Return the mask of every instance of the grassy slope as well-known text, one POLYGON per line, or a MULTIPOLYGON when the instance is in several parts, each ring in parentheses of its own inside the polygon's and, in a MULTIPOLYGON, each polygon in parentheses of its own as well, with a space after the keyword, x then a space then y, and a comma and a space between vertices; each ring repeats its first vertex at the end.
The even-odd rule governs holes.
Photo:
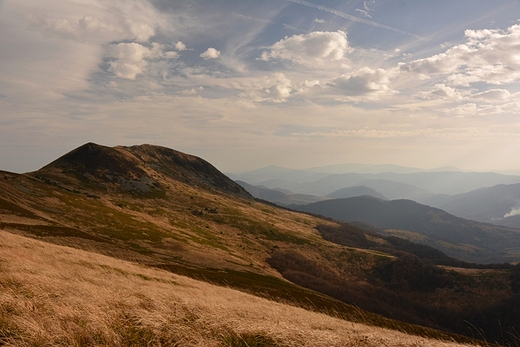
POLYGON ((400 332, 366 326, 275 302, 163 271, 68 247, 58 246, 0 231, 0 344, 7 346, 208 346, 389 346, 459 346, 459 344, 411 336, 400 332))
MULTIPOLYGON (((367 314, 331 299, 289 284, 265 261, 278 252, 293 251, 348 280, 352 287, 364 288, 369 272, 376 266, 392 261, 393 257, 377 252, 337 245, 323 240, 315 229, 318 224, 336 225, 335 223, 303 214, 283 210, 242 197, 233 196, 214 189, 202 189, 191 182, 184 183, 146 166, 147 173, 165 190, 140 193, 117 190, 118 186, 110 183, 92 180, 85 182, 56 171, 44 176, 39 173, 23 175, 0 172, 0 228, 59 244, 80 248, 165 269, 193 277, 231 286, 260 295, 316 310, 337 311, 342 317, 371 324, 404 330, 417 335, 446 336, 437 332, 383 319, 378 316, 367 314)), ((429 301, 436 302, 435 294, 427 296, 429 301)))

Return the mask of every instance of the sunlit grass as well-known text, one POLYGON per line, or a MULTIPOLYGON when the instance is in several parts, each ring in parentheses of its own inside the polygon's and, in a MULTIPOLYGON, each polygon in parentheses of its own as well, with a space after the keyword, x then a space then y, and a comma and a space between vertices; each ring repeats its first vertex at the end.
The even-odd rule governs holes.
POLYGON ((163 271, 75 249, 53 245, 0 231, 0 345, 9 346, 251 346, 391 346, 457 346, 457 344, 408 335, 401 332, 371 327, 276 302, 224 287, 220 287, 163 271))

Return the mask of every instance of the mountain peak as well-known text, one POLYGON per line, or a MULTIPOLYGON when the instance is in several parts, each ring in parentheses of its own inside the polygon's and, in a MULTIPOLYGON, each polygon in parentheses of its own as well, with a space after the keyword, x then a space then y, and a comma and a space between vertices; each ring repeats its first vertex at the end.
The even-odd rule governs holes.
POLYGON ((67 153, 39 170, 40 171, 60 170, 65 173, 70 172, 86 174, 92 175, 98 177, 106 177, 106 175, 111 175, 127 177, 137 177, 145 175, 145 171, 139 167, 139 163, 135 159, 127 155, 116 148, 108 147, 89 142, 67 153))
POLYGON ((36 172, 37 176, 46 176, 58 181, 67 181, 71 186, 70 177, 83 181, 87 180, 91 183, 98 183, 106 188, 108 184, 113 184, 125 191, 149 192, 158 190, 164 191, 156 173, 159 172, 165 176, 183 183, 207 189, 215 189, 248 198, 252 197, 244 189, 203 159, 164 147, 146 144, 141 145, 108 147, 89 142, 67 153, 36 172))

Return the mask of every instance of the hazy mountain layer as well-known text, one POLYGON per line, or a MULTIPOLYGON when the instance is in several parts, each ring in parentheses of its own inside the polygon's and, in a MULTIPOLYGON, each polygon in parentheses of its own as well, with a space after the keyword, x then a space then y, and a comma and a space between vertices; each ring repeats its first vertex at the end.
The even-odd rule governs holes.
POLYGON ((271 189, 264 186, 254 186, 242 181, 235 181, 253 196, 258 199, 265 200, 279 205, 288 206, 294 204, 298 205, 307 204, 314 202, 325 200, 327 198, 318 197, 310 195, 300 194, 295 194, 287 190, 281 190, 271 189))
MULTIPOLYGON (((333 199, 302 206, 292 206, 302 211, 310 212, 343 221, 348 222, 358 221, 370 224, 383 229, 394 229, 415 232, 407 235, 412 241, 430 245, 454 257, 474 262, 508 262, 518 258, 520 254, 520 230, 506 228, 472 221, 451 215, 445 211, 420 204, 410 200, 400 200, 386 201, 366 196, 344 199, 333 199)), ((399 235, 406 237, 406 232, 399 235)))
POLYGON ((442 209, 457 216, 478 221, 511 227, 520 228, 520 184, 514 184, 510 185, 500 185, 478 189, 467 193, 450 196, 435 196, 425 200, 425 203, 442 209))
POLYGON ((374 189, 364 186, 356 186, 354 187, 342 188, 326 196, 329 198, 335 199, 340 198, 346 198, 362 196, 371 196, 380 199, 385 200, 387 198, 374 189))
POLYGON ((239 174, 230 175, 234 180, 241 180, 253 185, 263 185, 269 188, 285 188, 297 193, 307 194, 319 196, 325 196, 339 189, 362 185, 375 189, 389 199, 407 199, 422 200, 431 195, 442 194, 454 195, 468 192, 477 189, 502 184, 511 184, 520 183, 520 176, 508 175, 493 173, 483 173, 450 171, 434 172, 407 172, 402 169, 398 170, 389 165, 388 170, 395 170, 400 172, 380 172, 375 168, 370 172, 348 172, 331 174, 326 172, 313 171, 320 169, 304 170, 292 170, 277 167, 275 171, 272 167, 239 174), (368 182, 379 182, 377 188, 368 182), (401 188, 397 188, 397 184, 402 184, 401 188))

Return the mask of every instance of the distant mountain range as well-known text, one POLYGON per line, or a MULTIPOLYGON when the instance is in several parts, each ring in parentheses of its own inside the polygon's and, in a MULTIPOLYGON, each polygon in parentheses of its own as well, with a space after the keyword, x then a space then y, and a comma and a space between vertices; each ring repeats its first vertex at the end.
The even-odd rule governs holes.
MULTIPOLYGON (((312 173, 308 171, 294 174, 293 186, 308 186, 306 190, 327 191, 342 184, 349 184, 370 177, 385 177, 394 179, 365 179, 361 185, 344 187, 323 196, 304 194, 296 194, 286 188, 269 188, 265 186, 254 186, 241 181, 237 181, 255 197, 297 210, 309 212, 347 222, 362 222, 376 227, 383 233, 396 235, 437 248, 449 255, 471 261, 501 262, 518 257, 517 252, 508 250, 520 246, 520 231, 513 228, 520 228, 520 184, 500 184, 454 195, 442 194, 434 194, 429 190, 417 186, 428 187, 438 192, 442 181, 458 191, 465 187, 470 187, 502 181, 508 182, 520 179, 518 176, 509 176, 492 173, 435 172, 368 174, 334 174, 321 177, 324 173, 312 173), (297 180, 316 179, 305 183, 297 183, 297 180), (404 179, 417 185, 403 182, 404 179)), ((290 177, 290 171, 273 167, 255 172, 255 174, 271 172, 272 177, 290 177)), ((281 182, 274 179, 267 183, 281 182)))
POLYGON ((520 176, 491 173, 449 171, 427 172, 413 172, 401 173, 405 169, 400 169, 401 172, 382 172, 378 166, 373 167, 369 173, 370 167, 364 168, 363 173, 355 172, 335 173, 319 172, 318 169, 294 170, 274 166, 238 174, 228 174, 232 179, 246 182, 253 185, 261 185, 273 189, 287 189, 295 193, 325 196, 339 189, 356 186, 365 186, 375 189, 390 200, 406 198, 420 201, 430 196, 440 194, 454 195, 468 192, 477 189, 502 184, 513 184, 520 183, 520 176), (406 184, 408 188, 403 190, 402 187, 388 188, 388 192, 381 191, 370 183, 375 181, 384 182, 378 187, 387 186, 398 183, 406 184))
POLYGON ((456 216, 477 221, 515 228, 520 228, 520 176, 491 173, 459 172, 454 168, 443 168, 448 171, 436 172, 390 165, 373 166, 358 164, 347 164, 303 170, 293 170, 277 167, 269 167, 232 176, 233 178, 242 177, 250 186, 245 189, 257 197, 252 191, 254 182, 261 182, 265 194, 263 199, 283 205, 304 204, 332 198, 344 198, 367 195, 386 200, 409 199, 423 204, 442 209, 456 216), (267 193, 268 189, 283 191, 287 195, 304 195, 304 199, 271 199, 267 193), (330 173, 350 169, 358 172, 339 173, 330 173), (380 172, 385 170, 393 170, 397 172, 380 172))
POLYGON ((520 184, 513 184, 507 185, 502 184, 491 187, 481 188, 467 193, 450 196, 445 195, 433 196, 425 200, 424 203, 447 211, 457 216, 473 220, 516 228, 520 228, 520 184))
POLYGON ((458 257, 468 261, 485 260, 485 262, 501 262, 517 258, 520 254, 517 250, 510 254, 511 249, 520 247, 520 230, 486 224, 457 217, 439 209, 417 203, 410 200, 398 200, 388 201, 366 196, 343 199, 333 199, 305 205, 291 205, 292 208, 346 222, 362 222, 378 227, 379 231, 387 234, 398 235, 412 241, 429 245, 442 251, 449 255, 458 257))

